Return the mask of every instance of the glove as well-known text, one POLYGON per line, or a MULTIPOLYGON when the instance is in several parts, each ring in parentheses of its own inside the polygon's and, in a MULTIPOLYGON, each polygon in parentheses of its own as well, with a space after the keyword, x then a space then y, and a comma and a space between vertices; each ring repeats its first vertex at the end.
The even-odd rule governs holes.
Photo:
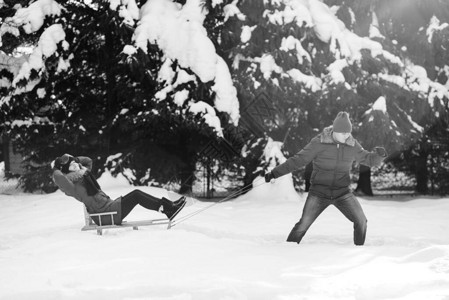
POLYGON ((265 180, 267 183, 271 181, 272 179, 276 179, 275 178, 272 172, 271 171, 265 174, 265 180))
POLYGON ((386 157, 387 156, 387 152, 386 152, 385 148, 381 147, 376 147, 374 148, 377 154, 382 157, 386 157))

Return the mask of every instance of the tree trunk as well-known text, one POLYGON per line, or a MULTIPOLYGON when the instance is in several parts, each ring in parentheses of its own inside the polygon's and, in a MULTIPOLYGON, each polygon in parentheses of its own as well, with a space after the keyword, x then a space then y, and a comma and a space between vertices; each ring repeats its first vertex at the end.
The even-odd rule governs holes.
POLYGON ((371 172, 370 167, 364 165, 360 165, 359 172, 359 178, 357 183, 357 187, 355 191, 360 194, 368 196, 373 196, 373 194, 371 186, 371 176, 370 178, 371 172))
POLYGON ((106 158, 110 155, 111 139, 111 128, 114 116, 112 108, 114 107, 116 100, 116 80, 114 72, 115 57, 109 54, 114 53, 114 38, 111 33, 107 32, 105 35, 105 46, 104 50, 102 54, 103 58, 102 60, 103 68, 106 74, 106 78, 107 82, 106 84, 105 111, 105 120, 107 121, 107 125, 105 126, 104 139, 102 144, 104 148, 102 151, 106 158))
POLYGON ((187 165, 181 170, 180 175, 181 184, 179 192, 181 194, 188 194, 192 192, 192 189, 193 183, 195 179, 194 172, 195 172, 195 168, 188 165, 187 165))
POLYGON ((5 175, 10 173, 10 160, 9 145, 10 141, 8 137, 7 137, 5 133, 2 137, 3 145, 2 154, 3 152, 4 165, 4 169, 5 175))
POLYGON ((428 192, 428 182, 429 176, 426 163, 427 159, 427 153, 421 152, 416 162, 416 169, 415 176, 417 183, 416 188, 416 192, 420 194, 427 194, 428 192))
POLYGON ((182 134, 178 145, 182 145, 183 146, 178 146, 180 151, 178 153, 181 159, 184 164, 180 169, 180 173, 179 175, 181 182, 179 193, 184 194, 190 194, 192 191, 192 187, 195 180, 196 162, 196 155, 189 148, 189 141, 182 134))
POLYGON ((212 186, 212 176, 211 163, 212 163, 210 159, 208 159, 207 164, 206 172, 207 170, 206 179, 207 182, 206 187, 206 198, 211 198, 213 197, 212 186))

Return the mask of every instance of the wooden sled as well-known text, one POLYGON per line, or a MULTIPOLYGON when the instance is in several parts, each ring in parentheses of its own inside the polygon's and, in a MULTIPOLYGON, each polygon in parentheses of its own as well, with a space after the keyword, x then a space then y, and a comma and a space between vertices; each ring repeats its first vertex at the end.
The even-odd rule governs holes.
POLYGON ((137 221, 131 221, 129 222, 125 221, 120 225, 102 225, 101 216, 110 216, 112 224, 114 224, 113 218, 117 211, 110 212, 89 214, 85 206, 84 205, 85 226, 81 228, 82 231, 95 230, 97 231, 97 235, 102 235, 102 229, 112 229, 132 227, 134 230, 138 230, 139 225, 140 226, 163 225, 167 225, 167 229, 170 229, 172 226, 172 220, 167 219, 169 218, 137 221), (98 217, 100 225, 95 224, 91 217, 98 217))

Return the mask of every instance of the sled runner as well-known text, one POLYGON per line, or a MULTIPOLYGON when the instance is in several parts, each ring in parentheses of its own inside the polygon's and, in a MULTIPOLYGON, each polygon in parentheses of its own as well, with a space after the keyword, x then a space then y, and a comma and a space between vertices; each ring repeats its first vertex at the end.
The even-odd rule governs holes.
POLYGON ((113 211, 114 212, 96 213, 90 214, 84 205, 85 226, 81 228, 82 231, 95 230, 97 231, 97 235, 102 235, 102 229, 112 229, 132 227, 134 230, 138 230, 139 225, 140 226, 163 225, 167 225, 167 229, 170 229, 172 226, 173 219, 166 219, 168 218, 160 219, 156 219, 137 221, 132 221, 128 222, 124 220, 121 225, 114 225, 113 218, 117 212, 113 211), (102 225, 102 216, 110 216, 113 225, 102 225), (98 217, 100 225, 95 224, 92 217, 98 217))

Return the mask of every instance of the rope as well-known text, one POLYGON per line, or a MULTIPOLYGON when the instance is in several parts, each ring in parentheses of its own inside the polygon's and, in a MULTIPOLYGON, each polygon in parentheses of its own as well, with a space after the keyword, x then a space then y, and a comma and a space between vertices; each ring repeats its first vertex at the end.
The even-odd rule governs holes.
POLYGON ((200 209, 195 211, 180 218, 172 223, 171 226, 172 227, 191 218, 196 215, 214 206, 230 199, 234 197, 238 196, 242 194, 250 189, 251 185, 253 185, 253 189, 262 185, 266 183, 264 182, 256 185, 257 182, 265 178, 261 177, 257 179, 251 184, 249 184, 234 192, 219 201, 200 209))
MULTIPOLYGON (((251 184, 248 184, 248 185, 242 188, 222 199, 210 205, 198 210, 184 216, 172 223, 171 227, 172 227, 204 211, 216 205, 228 200, 245 192, 251 187, 251 184)), ((254 185, 257 182, 262 178, 260 178, 253 182, 253 187, 254 188, 263 184, 256 185, 254 185)), ((262 183, 264 184, 265 182, 262 183)))

